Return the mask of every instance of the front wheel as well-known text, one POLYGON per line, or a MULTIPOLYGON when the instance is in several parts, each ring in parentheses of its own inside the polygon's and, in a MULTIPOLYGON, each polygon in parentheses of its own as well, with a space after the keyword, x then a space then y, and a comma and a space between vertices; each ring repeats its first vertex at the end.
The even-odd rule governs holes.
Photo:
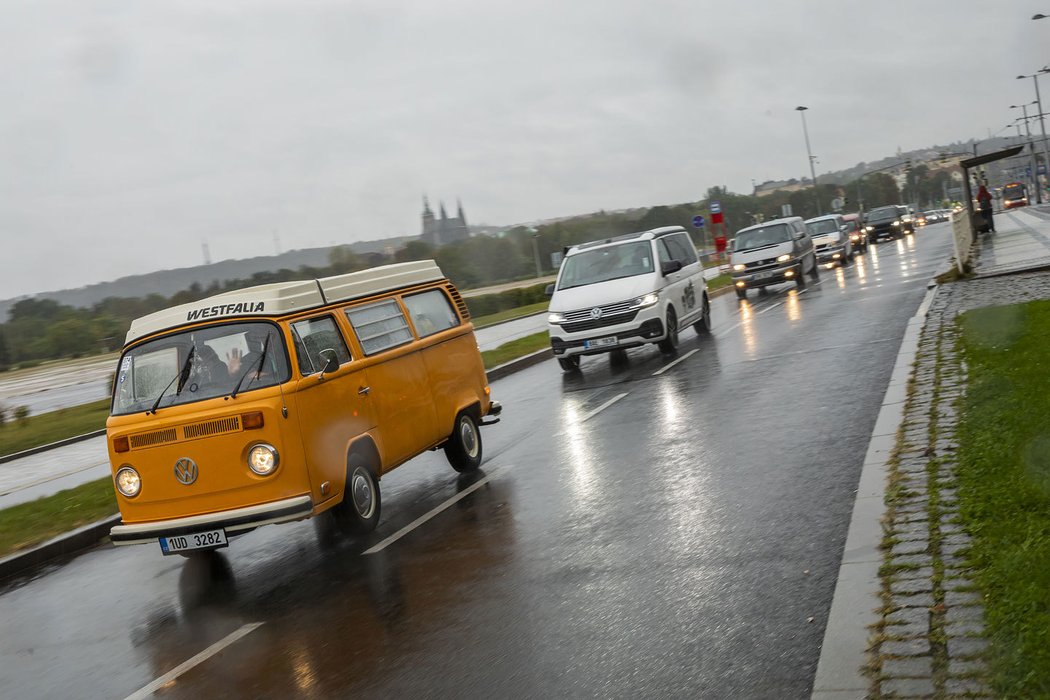
POLYGON ((746 289, 738 287, 736 290, 736 294, 739 299, 743 300, 747 298, 747 293, 746 289))
POLYGON ((458 472, 463 473, 472 472, 478 469, 482 460, 482 442, 480 433, 477 423, 469 413, 461 412, 456 419, 454 428, 444 448, 446 456, 451 466, 458 472))
POLYGON ((706 294, 703 297, 703 309, 701 318, 692 325, 698 336, 703 336, 710 335, 712 327, 710 304, 706 294))
POLYGON ((819 266, 815 255, 814 253, 812 260, 812 267, 810 271, 810 275, 813 280, 819 280, 820 275, 819 266))
POLYGON ((660 350, 666 353, 674 353, 678 346, 678 334, 677 319, 673 307, 669 307, 667 312, 666 323, 667 332, 665 338, 657 343, 660 350))
POLYGON ((556 358, 562 370, 569 372, 578 370, 580 365, 580 358, 577 354, 572 356, 556 358))
POLYGON ((347 534, 354 535, 367 534, 375 529, 379 521, 381 505, 381 499, 378 481, 369 463, 358 454, 353 454, 348 461, 347 478, 344 488, 343 501, 331 509, 332 516, 339 529, 347 534))

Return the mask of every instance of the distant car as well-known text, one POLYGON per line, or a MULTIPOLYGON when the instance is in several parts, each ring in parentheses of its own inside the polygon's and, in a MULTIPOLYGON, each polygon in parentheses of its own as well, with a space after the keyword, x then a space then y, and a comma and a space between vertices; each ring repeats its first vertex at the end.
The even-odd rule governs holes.
POLYGON ((1015 182, 1004 186, 1002 190, 1002 200, 1004 209, 1010 209, 1025 206, 1029 204, 1026 186, 1023 183, 1015 182))
POLYGON ((942 213, 938 210, 929 210, 924 212, 920 215, 925 225, 928 225, 944 221, 942 213))
POLYGON ((852 261, 854 252, 851 239, 847 232, 848 228, 842 216, 837 214, 831 214, 806 220, 805 224, 813 241, 818 262, 823 263, 837 262, 844 266, 852 261))
POLYGON ((866 253, 868 249, 869 241, 868 235, 865 229, 863 221, 860 214, 843 214, 843 219, 847 227, 846 233, 848 234, 855 252, 861 252, 866 253))
POLYGON ((866 230, 870 239, 877 243, 883 238, 898 238, 904 235, 914 233, 914 224, 905 206, 901 205, 890 205, 874 209, 869 212, 866 219, 866 230))

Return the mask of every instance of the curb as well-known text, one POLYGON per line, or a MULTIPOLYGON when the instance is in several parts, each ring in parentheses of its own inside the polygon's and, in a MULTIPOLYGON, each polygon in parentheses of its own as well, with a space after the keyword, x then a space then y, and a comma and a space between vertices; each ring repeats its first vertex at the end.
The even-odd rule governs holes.
POLYGON ((0 456, 0 464, 36 454, 85 440, 104 435, 107 431, 103 428, 98 430, 68 438, 7 455, 0 456))
POLYGON ((489 383, 497 380, 553 357, 553 352, 551 348, 547 347, 494 367, 486 372, 489 383))
POLYGON ((475 326, 475 332, 481 330, 496 327, 508 323, 518 321, 540 315, 550 313, 547 309, 530 314, 527 314, 504 320, 486 324, 482 326, 475 326))
POLYGON ((877 622, 876 610, 881 606, 879 570, 881 565, 882 518, 885 512, 885 491, 888 472, 887 463, 896 445, 897 433, 904 417, 908 383, 912 375, 920 337, 926 323, 928 311, 940 287, 933 282, 915 315, 909 320, 864 460, 821 650, 811 696, 813 700, 866 697, 872 682, 861 672, 867 661, 869 626, 877 622))
POLYGON ((91 546, 109 535, 110 528, 121 522, 121 516, 117 514, 55 537, 32 548, 12 554, 0 559, 0 579, 6 579, 56 557, 73 553, 91 546))

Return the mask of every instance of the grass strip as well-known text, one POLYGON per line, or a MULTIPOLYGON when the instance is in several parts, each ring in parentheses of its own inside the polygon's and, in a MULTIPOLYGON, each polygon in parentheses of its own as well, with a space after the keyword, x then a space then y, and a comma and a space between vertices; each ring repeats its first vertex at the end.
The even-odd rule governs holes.
POLYGON ((992 686, 997 697, 1050 697, 1050 366, 1047 362, 1046 340, 1050 335, 1050 302, 1038 301, 1025 304, 972 310, 960 317, 961 348, 970 372, 959 436, 959 490, 960 514, 973 539, 971 558, 979 588, 986 593, 986 623, 991 646, 992 686))
POLYGON ((546 330, 508 342, 492 350, 482 352, 484 366, 486 370, 536 351, 550 346, 549 334, 546 330))
POLYGON ((0 427, 0 455, 6 455, 97 430, 103 428, 109 411, 109 399, 104 399, 90 403, 31 416, 21 421, 9 421, 0 427))
POLYGON ((478 329, 505 321, 511 320, 541 312, 546 311, 549 305, 549 301, 544 301, 528 305, 506 310, 472 319, 476 329, 478 329))
POLYGON ((0 510, 0 557, 43 542, 53 537, 118 513, 112 481, 108 478, 103 478, 46 497, 0 510))

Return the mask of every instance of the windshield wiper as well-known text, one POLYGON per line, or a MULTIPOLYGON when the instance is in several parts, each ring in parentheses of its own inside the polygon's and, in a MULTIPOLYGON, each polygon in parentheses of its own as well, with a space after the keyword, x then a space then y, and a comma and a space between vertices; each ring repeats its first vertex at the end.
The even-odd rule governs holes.
POLYGON ((157 398, 149 411, 147 411, 147 415, 151 413, 156 414, 158 406, 166 393, 177 380, 179 381, 175 395, 179 395, 189 376, 190 364, 195 354, 195 346, 191 346, 190 352, 189 352, 182 368, 168 383, 157 398))
POLYGON ((242 374, 230 395, 231 399, 235 398, 245 378, 255 369, 256 371, 256 381, 261 374, 263 367, 263 363, 266 356, 271 336, 268 332, 258 362, 253 364, 242 374), (256 364, 259 366, 256 368, 256 364))

